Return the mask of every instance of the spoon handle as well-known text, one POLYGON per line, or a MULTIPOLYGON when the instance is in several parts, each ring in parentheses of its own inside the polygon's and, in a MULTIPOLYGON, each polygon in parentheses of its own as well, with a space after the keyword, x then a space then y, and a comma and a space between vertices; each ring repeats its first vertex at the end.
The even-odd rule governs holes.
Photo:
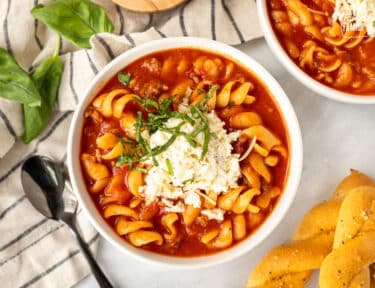
POLYGON ((73 226, 72 228, 80 246, 82 252, 88 262, 92 272, 98 283, 101 288, 113 288, 112 284, 109 281, 97 263, 89 249, 89 248, 85 241, 81 238, 80 233, 79 233, 74 225, 72 225, 73 226))

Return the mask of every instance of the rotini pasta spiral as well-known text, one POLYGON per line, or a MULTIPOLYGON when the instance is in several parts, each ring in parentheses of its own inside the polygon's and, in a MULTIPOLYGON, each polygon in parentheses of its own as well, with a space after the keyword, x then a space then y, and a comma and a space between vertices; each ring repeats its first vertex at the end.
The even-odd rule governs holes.
POLYGON ((248 92, 252 90, 254 87, 252 83, 250 82, 246 82, 241 84, 238 88, 233 90, 232 87, 234 86, 235 82, 233 81, 229 81, 229 82, 225 84, 223 88, 219 91, 217 95, 216 106, 219 108, 223 108, 229 105, 230 104, 235 105, 239 105, 243 103, 248 104, 250 104, 254 102, 254 97, 249 95, 248 96, 248 92))
POLYGON ((178 233, 174 223, 179 219, 178 215, 175 213, 170 213, 162 217, 162 224, 168 229, 169 233, 170 234, 164 234, 164 238, 169 241, 173 241, 177 237, 178 233))
POLYGON ((139 98, 136 94, 130 94, 128 90, 124 89, 115 89, 109 93, 105 93, 99 96, 94 100, 93 105, 104 117, 112 117, 121 118, 123 110, 128 103, 133 100, 139 98))

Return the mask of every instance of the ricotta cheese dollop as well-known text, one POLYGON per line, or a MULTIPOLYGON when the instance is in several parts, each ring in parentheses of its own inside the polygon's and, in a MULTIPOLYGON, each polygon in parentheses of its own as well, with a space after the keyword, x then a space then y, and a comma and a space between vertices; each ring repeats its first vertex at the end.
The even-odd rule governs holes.
MULTIPOLYGON (((155 156, 158 165, 151 168, 145 178, 145 185, 141 190, 145 197, 148 204, 158 198, 166 205, 166 211, 175 212, 183 212, 185 205, 192 205, 197 208, 201 207, 201 199, 200 194, 210 191, 218 195, 227 192, 229 188, 239 187, 237 182, 240 175, 239 154, 232 154, 232 147, 231 142, 235 141, 239 136, 239 131, 235 132, 227 133, 224 127, 224 123, 216 116, 214 112, 205 113, 212 136, 210 139, 207 152, 202 160, 200 160, 204 143, 203 133, 200 133, 195 139, 198 144, 194 147, 182 136, 178 136, 174 142, 163 152, 155 156)), ((165 144, 171 137, 170 133, 158 130, 150 136, 148 135, 142 135, 149 144, 151 148, 165 144)), ((210 212, 205 210, 202 214, 211 219, 223 220, 223 211, 217 208, 210 212)), ((165 125, 169 128, 176 127, 183 121, 177 118, 170 118, 165 125)), ((189 134, 193 132, 194 127, 186 121, 179 131, 189 134)), ((147 160, 147 164, 153 164, 152 160, 147 160)))

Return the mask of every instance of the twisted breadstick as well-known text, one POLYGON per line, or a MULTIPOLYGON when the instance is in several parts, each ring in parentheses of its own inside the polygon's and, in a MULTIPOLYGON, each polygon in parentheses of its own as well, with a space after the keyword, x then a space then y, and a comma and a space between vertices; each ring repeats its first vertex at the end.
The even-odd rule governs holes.
MULTIPOLYGON (((331 200, 315 206, 304 218, 297 229, 290 244, 286 244, 275 248, 268 253, 263 260, 259 263, 250 276, 247 284, 247 288, 271 287, 280 288, 284 287, 297 288, 305 286, 314 270, 319 268, 326 255, 331 251, 334 239, 335 231, 341 205, 344 197, 353 189, 364 185, 375 185, 369 177, 357 171, 352 170, 350 175, 345 178, 338 186, 331 200)), ((332 288, 341 286, 325 286, 332 288)))
POLYGON ((352 190, 345 198, 340 209, 339 217, 334 238, 333 250, 324 260, 321 267, 319 283, 321 288, 340 287, 345 288, 370 287, 371 282, 369 265, 375 262, 375 188, 368 186, 362 186, 352 190))

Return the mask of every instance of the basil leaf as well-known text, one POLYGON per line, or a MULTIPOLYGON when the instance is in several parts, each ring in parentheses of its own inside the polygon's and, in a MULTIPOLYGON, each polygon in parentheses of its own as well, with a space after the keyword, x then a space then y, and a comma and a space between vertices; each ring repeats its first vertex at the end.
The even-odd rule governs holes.
POLYGON ((114 28, 112 23, 102 7, 87 0, 57 0, 47 5, 48 6, 38 5, 31 10, 31 14, 37 19, 43 22, 50 28, 63 35, 67 39, 76 45, 83 48, 90 48, 89 40, 92 35, 102 32, 112 32, 114 28))
POLYGON ((2 97, 13 101, 32 106, 39 106, 41 102, 40 96, 37 89, 34 84, 30 76, 20 67, 12 56, 4 49, 0 47, 0 97, 2 97))
POLYGON ((131 81, 131 77, 130 73, 119 72, 118 77, 117 77, 119 82, 125 85, 129 85, 130 81, 131 81))
POLYGON ((49 122, 50 117, 52 113, 58 89, 62 74, 62 63, 60 58, 57 54, 44 60, 35 70, 32 74, 32 78, 36 86, 40 93, 42 102, 40 107, 30 107, 27 105, 23 105, 24 115, 24 133, 21 140, 25 143, 29 143, 42 132, 49 122))

